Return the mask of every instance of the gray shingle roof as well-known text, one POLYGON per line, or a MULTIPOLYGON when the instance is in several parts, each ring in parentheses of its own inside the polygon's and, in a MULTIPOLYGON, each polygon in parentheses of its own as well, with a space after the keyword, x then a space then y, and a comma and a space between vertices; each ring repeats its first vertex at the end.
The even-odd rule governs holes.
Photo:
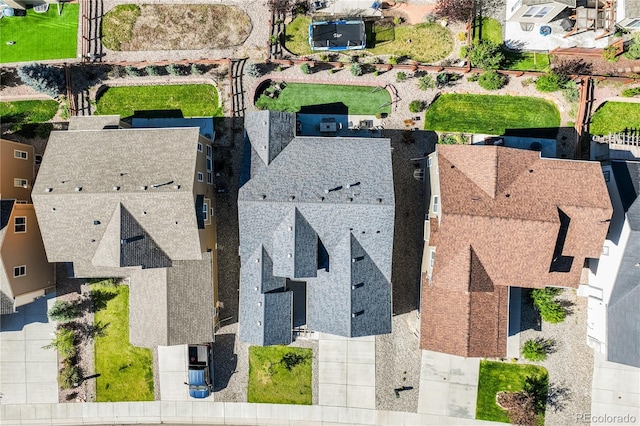
POLYGON ((273 160, 287 145, 295 137, 295 114, 291 113, 275 111, 260 111, 251 113, 251 118, 245 121, 245 133, 248 140, 259 156, 262 160, 264 164, 269 165, 273 160))
POLYGON ((640 199, 637 192, 640 187, 640 162, 627 161, 625 162, 613 161, 611 165, 615 176, 616 182, 631 230, 621 261, 610 298, 607 310, 607 332, 608 360, 615 362, 640 367, 640 302, 640 199))
MULTIPOLYGON (((390 144, 388 139, 296 137, 263 169, 252 167, 252 172, 259 170, 239 191, 241 281, 240 338, 253 344, 290 343, 284 338, 285 330, 290 341, 291 321, 291 297, 266 295, 263 290, 273 291, 273 285, 266 286, 261 282, 274 275, 291 279, 302 278, 307 282, 307 324, 311 330, 347 336, 359 336, 391 332, 391 264, 394 218, 394 197, 392 176, 390 144), (268 303, 278 303, 278 311, 290 312, 277 325, 271 317, 265 322, 265 313, 272 308, 268 303), (330 258, 328 270, 318 268, 322 246, 330 258), (259 254, 266 259, 274 258, 272 269, 264 260, 254 261, 259 254), (259 261, 268 273, 257 273, 256 266, 259 261), (265 329, 257 329, 259 321, 265 329), (255 308, 262 302, 262 309, 255 308)), ((265 120, 262 112, 257 115, 248 114, 245 121, 251 129, 255 120, 265 120)), ((251 157, 252 163, 265 163, 260 155, 251 157)), ((276 284, 285 289, 285 278, 278 278, 276 284)))
POLYGON ((624 2, 625 18, 640 18, 640 0, 623 0, 624 2))
POLYGON ((576 7, 576 0, 524 0, 523 4, 526 6, 541 5, 543 5, 557 3, 563 4, 569 7, 574 8, 576 7))
MULTIPOLYGON (((52 132, 47 147, 32 194, 48 258, 53 262, 71 261, 86 265, 105 266, 117 266, 115 250, 120 250, 121 235, 115 234, 126 230, 127 222, 117 223, 121 218, 116 212, 121 204, 130 214, 129 223, 137 222, 149 237, 144 241, 151 241, 171 260, 201 260, 200 245, 194 203, 193 191, 198 139, 198 128, 174 129, 136 129, 84 130, 52 132), (101 256, 95 256, 99 248, 101 256)), ((124 265, 132 264, 125 259, 124 265)))

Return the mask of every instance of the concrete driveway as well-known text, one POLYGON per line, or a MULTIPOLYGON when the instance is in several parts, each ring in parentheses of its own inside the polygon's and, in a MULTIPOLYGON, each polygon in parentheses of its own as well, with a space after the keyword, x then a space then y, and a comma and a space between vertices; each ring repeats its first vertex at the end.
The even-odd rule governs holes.
POLYGON ((53 349, 43 349, 41 347, 50 343, 56 328, 56 323, 49 321, 46 312, 54 301, 55 293, 45 298, 41 298, 30 304, 19 308, 17 313, 0 316, 0 402, 3 404, 58 403, 57 364, 57 352, 53 349))
POLYGON ((478 381, 479 373, 479 358, 466 358, 429 351, 422 351, 422 359, 418 411, 420 413, 470 419, 475 419, 478 381))
POLYGON ((188 380, 187 367, 187 345, 178 345, 174 346, 158 346, 158 357, 160 388, 160 399, 164 401, 189 401, 188 389, 184 382, 188 380))
POLYGON ((576 418, 576 423, 613 423, 640 424, 640 369, 612 362, 608 362, 603 354, 596 352, 594 360, 591 413, 577 413, 576 416, 582 416, 576 418), (614 416, 620 416, 621 420, 615 421, 614 416))

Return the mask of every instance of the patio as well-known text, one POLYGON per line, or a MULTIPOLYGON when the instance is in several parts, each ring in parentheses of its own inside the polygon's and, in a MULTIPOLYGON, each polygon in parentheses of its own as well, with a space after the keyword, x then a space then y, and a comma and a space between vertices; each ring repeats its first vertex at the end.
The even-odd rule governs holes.
POLYGON ((354 115, 332 114, 296 114, 297 124, 296 134, 299 136, 318 136, 341 137, 381 137, 381 131, 383 127, 382 119, 379 119, 371 115, 354 115))

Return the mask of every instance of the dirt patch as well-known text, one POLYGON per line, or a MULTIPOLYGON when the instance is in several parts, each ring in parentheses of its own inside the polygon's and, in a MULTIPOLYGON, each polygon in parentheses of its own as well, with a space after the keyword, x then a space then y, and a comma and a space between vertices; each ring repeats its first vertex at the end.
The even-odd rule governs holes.
POLYGON ((250 34, 252 26, 249 16, 242 10, 234 6, 216 5, 182 5, 178 8, 174 5, 142 5, 140 15, 135 21, 130 42, 121 43, 121 50, 126 51, 211 49, 235 46, 242 44, 250 34))
POLYGON ((564 61, 574 61, 579 58, 587 65, 589 73, 593 75, 608 76, 637 76, 640 72, 640 60, 630 60, 621 55, 618 57, 618 61, 614 62, 607 62, 604 58, 596 56, 597 57, 580 56, 554 55, 553 60, 554 64, 560 63, 564 61))

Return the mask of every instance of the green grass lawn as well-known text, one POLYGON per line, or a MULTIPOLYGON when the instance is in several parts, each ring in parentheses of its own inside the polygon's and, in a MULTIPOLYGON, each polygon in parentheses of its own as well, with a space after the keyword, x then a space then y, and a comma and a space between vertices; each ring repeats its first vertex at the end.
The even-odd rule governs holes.
POLYGON ((501 44, 503 42, 502 33, 502 28, 500 22, 495 19, 491 18, 484 17, 482 19, 481 28, 476 28, 476 32, 474 36, 474 41, 480 41, 480 35, 482 35, 482 40, 486 40, 491 41, 497 44, 501 44))
POLYGON ((51 4, 47 13, 35 13, 32 9, 28 9, 25 17, 5 17, 0 20, 0 63, 36 61, 41 60, 75 58, 76 54, 78 26, 79 4, 64 3, 61 16, 58 15, 56 4, 51 4), (7 41, 15 41, 14 45, 7 45, 7 41))
POLYGON ((440 96, 427 110, 425 116, 425 130, 431 130, 452 132, 483 133, 497 135, 504 134, 506 129, 549 128, 557 128, 560 124, 560 115, 555 105, 545 100, 537 98, 489 95, 446 94, 440 96))
POLYGON ((40 123, 49 121, 54 117, 60 105, 54 100, 28 100, 26 101, 0 102, 0 122, 23 123, 40 123))
MULTIPOLYGON (((432 63, 444 58, 453 50, 453 38, 450 31, 438 24, 403 25, 395 27, 389 23, 382 25, 367 25, 367 51, 374 55, 391 55, 402 56, 425 63, 432 63)), ((310 18, 305 16, 298 16, 285 29, 285 48, 297 55, 307 55, 312 53, 308 43, 310 18)))
POLYGON ((504 69, 520 71, 547 71, 550 66, 550 55, 545 53, 523 52, 513 52, 504 50, 505 60, 504 69))
POLYGON ((120 50, 121 43, 125 43, 131 40, 133 28, 136 20, 141 15, 140 6, 132 4, 118 5, 105 14, 101 22, 101 30, 102 36, 101 40, 104 46, 112 50, 120 50))
POLYGON ((191 85, 126 86, 108 88, 97 101, 97 115, 105 115, 118 114, 123 118, 128 118, 133 116, 142 117, 180 116, 180 112, 183 117, 212 116, 223 116, 223 110, 218 105, 218 93, 214 86, 203 84, 191 85))
POLYGON ((590 125, 590 133, 594 135, 606 135, 610 133, 622 132, 626 129, 640 129, 640 104, 620 102, 606 102, 592 115, 590 125))
POLYGON ((106 325, 104 337, 95 337, 95 371, 101 375, 96 380, 96 402, 117 401, 145 401, 154 400, 154 389, 152 355, 151 350, 132 346, 129 342, 129 287, 125 285, 116 286, 97 283, 92 285, 92 292, 99 291, 98 295, 94 297, 94 304, 104 306, 95 312, 94 323, 106 325))
MULTIPOLYGON (((391 107, 387 103, 391 101, 391 96, 387 90, 378 90, 373 93, 374 87, 366 86, 331 85, 294 83, 289 83, 280 93, 276 99, 269 98, 263 94, 256 102, 256 106, 261 109, 295 112, 300 111, 301 107, 325 104, 342 103, 348 108, 348 114, 363 115, 374 115, 378 113, 391 113, 391 107), (388 105, 380 108, 384 104, 388 105)), ((332 111, 317 111, 328 113, 332 111)), ((347 69, 340 72, 349 72, 347 69)), ((335 114, 340 111, 333 111, 335 114)))
POLYGON ((527 376, 548 376, 547 370, 543 367, 533 365, 521 364, 513 364, 501 362, 496 362, 484 360, 480 362, 480 367, 478 383, 478 393, 476 411, 476 419, 495 421, 510 423, 507 411, 498 406, 496 402, 496 394, 501 391, 507 391, 514 392, 522 390, 524 386, 524 381, 527 376))
POLYGON ((255 403, 303 404, 312 405, 312 350, 308 349, 283 346, 269 346, 265 347, 251 346, 249 350, 249 369, 248 402, 255 403), (288 371, 282 357, 288 353, 292 353, 301 357, 300 362, 288 371))

